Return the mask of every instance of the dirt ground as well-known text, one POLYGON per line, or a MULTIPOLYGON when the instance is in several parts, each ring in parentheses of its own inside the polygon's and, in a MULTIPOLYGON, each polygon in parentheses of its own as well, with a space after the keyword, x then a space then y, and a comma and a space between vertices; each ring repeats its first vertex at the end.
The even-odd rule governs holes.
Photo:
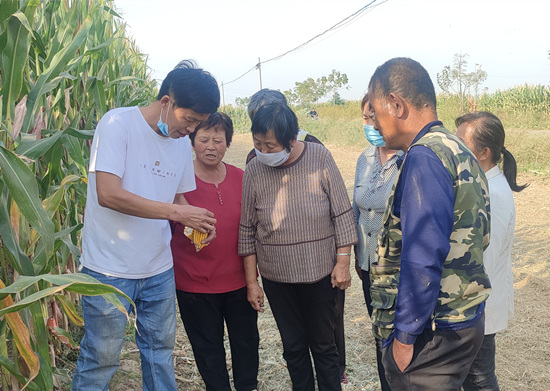
MULTIPOLYGON (((550 225, 550 181, 532 175, 522 174, 519 178, 519 184, 528 181, 532 184, 522 192, 515 195, 517 213, 516 236, 513 248, 513 258, 515 289, 515 316, 506 331, 497 335, 497 374, 502 391, 519 390, 550 391, 550 306, 550 272, 550 225)), ((354 272, 352 287, 346 292, 345 320, 347 372, 349 383, 343 390, 379 390, 376 372, 375 350, 360 281, 354 272)), ((291 391, 291 384, 282 355, 282 347, 275 323, 267 303, 265 312, 259 316, 260 341, 260 354, 259 389, 265 391, 291 391)), ((197 391, 206 389, 195 366, 191 348, 180 319, 179 324, 174 359, 179 390, 197 391)), ((111 384, 110 390, 125 391, 141 389, 141 374, 137 349, 132 342, 126 342, 120 368, 111 384)), ((365 146, 343 147, 328 145, 341 171, 350 195, 352 191, 356 159, 365 146)), ((252 147, 250 134, 236 134, 225 159, 229 163, 244 168, 245 156, 252 147)), ((226 343, 228 368, 231 364, 229 350, 226 343)))

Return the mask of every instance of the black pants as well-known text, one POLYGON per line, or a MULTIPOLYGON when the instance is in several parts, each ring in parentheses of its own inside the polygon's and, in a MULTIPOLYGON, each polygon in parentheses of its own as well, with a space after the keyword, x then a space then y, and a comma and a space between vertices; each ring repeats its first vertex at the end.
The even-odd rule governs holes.
POLYGON ((181 316, 194 353, 197 366, 208 391, 231 391, 230 383, 226 365, 224 343, 224 319, 227 326, 229 340, 231 349, 232 365, 235 389, 239 391, 250 391, 256 389, 258 384, 257 378, 259 362, 258 352, 259 336, 257 325, 257 313, 250 305, 247 299, 247 291, 245 287, 238 290, 219 294, 205 294, 176 291, 181 316))
POLYGON ((335 341, 339 358, 339 366, 340 374, 344 373, 346 366, 345 343, 344 320, 345 290, 337 289, 337 293, 335 307, 335 322, 334 333, 335 341))
MULTIPOLYGON (((382 391, 391 391, 388 383, 386 379, 385 370, 382 361, 381 341, 376 340, 376 350, 377 368, 382 391)), ((362 270, 362 285, 366 304, 369 315, 372 318, 373 308, 371 304, 370 283, 369 271, 362 270)))
POLYGON ((392 353, 393 342, 382 349, 382 362, 386 371, 386 377, 392 390, 407 391, 459 391, 482 344, 484 331, 484 316, 471 327, 456 331, 448 330, 436 330, 426 329, 418 336, 414 345, 414 351, 412 361, 402 373, 397 366, 392 353))
POLYGON ((334 337, 335 306, 336 288, 331 287, 330 275, 313 284, 291 284, 274 282, 263 278, 263 286, 281 336, 284 351, 283 356, 286 361, 294 391, 315 391, 315 384, 311 360, 310 351, 313 358, 319 391, 341 391, 338 354, 334 337))
POLYGON ((499 391, 499 387, 495 371, 495 355, 496 351, 495 338, 495 334, 484 335, 484 337, 482 345, 475 359, 470 368, 469 372, 463 385, 463 389, 466 391, 499 391))

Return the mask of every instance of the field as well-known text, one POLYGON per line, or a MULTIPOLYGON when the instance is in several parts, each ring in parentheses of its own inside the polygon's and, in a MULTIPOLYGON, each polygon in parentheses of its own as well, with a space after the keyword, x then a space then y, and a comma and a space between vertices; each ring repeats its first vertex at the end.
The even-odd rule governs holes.
MULTIPOLYGON (((550 182, 541 175, 527 169, 519 175, 519 183, 532 182, 528 188, 515 196, 517 212, 516 237, 513 249, 513 257, 515 288, 515 316, 508 329, 497 336, 497 374, 502 391, 520 390, 550 391, 550 337, 548 333, 550 326, 550 310, 546 305, 550 300, 550 245, 547 239, 550 235, 550 197, 550 182)), ((375 363, 374 346, 360 282, 354 273, 352 286, 346 293, 345 317, 347 372, 350 383, 343 390, 378 390, 375 363)), ((260 341, 260 389, 267 391, 287 391, 292 389, 282 356, 280 338, 274 320, 267 305, 267 311, 259 315, 260 341)), ((178 321, 177 347, 174 356, 179 390, 197 391, 205 389, 194 363, 192 352, 181 322, 178 321)), ((111 390, 128 391, 141 388, 139 361, 139 354, 133 342, 127 342, 119 371, 111 382, 111 390)), ((327 144, 341 171, 351 196, 356 159, 365 145, 366 141, 353 147, 327 144)), ((240 167, 244 167, 244 158, 252 146, 250 134, 237 134, 224 160, 240 167)), ((550 140, 549 132, 536 132, 536 138, 547 146, 550 140)), ((228 366, 231 358, 228 353, 228 366)))

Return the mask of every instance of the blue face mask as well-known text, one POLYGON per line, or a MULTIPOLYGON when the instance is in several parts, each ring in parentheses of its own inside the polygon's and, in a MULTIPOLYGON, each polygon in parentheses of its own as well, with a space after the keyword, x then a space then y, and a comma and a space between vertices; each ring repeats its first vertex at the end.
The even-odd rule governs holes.
MULTIPOLYGON (((162 134, 166 136, 169 136, 168 131, 168 125, 167 123, 162 121, 162 115, 163 109, 161 106, 161 112, 159 116, 159 120, 157 123, 157 125, 162 134)), ((170 109, 170 103, 169 101, 167 110, 166 121, 167 121, 168 114, 170 109)))
POLYGON ((378 130, 375 129, 373 125, 370 125, 364 124, 364 129, 367 140, 374 146, 378 147, 382 147, 386 145, 382 137, 378 130))

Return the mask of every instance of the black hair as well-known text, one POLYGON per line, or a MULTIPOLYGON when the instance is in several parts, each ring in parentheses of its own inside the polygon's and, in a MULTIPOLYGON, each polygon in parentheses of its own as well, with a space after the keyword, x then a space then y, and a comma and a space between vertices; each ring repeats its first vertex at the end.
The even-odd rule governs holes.
POLYGON ((468 126, 471 131, 471 139, 477 152, 487 148, 490 150, 492 163, 497 164, 503 159, 503 172, 511 189, 516 192, 520 192, 530 184, 518 185, 516 181, 517 171, 517 166, 515 158, 504 146, 505 138, 505 133, 504 128, 500 119, 490 112, 481 111, 468 113, 459 117, 455 121, 455 125, 458 127, 464 124, 468 126))
POLYGON ((385 98, 391 93, 396 93, 418 110, 429 108, 435 112, 436 108, 436 98, 434 86, 427 71, 420 63, 409 58, 400 57, 389 60, 377 68, 369 83, 369 91, 373 92, 375 97, 380 98, 385 98))
POLYGON ((363 111, 365 107, 369 101, 369 97, 367 92, 363 97, 361 103, 361 110, 363 111))
POLYGON ((224 113, 220 112, 216 112, 209 115, 208 119, 199 123, 194 132, 189 134, 189 137, 192 144, 194 147, 194 142, 196 135, 200 129, 205 129, 214 128, 217 130, 223 130, 225 133, 226 142, 226 146, 229 147, 231 142, 234 131, 233 127, 233 123, 230 117, 224 113))
POLYGON ((193 60, 184 60, 179 63, 166 77, 162 83, 157 98, 159 101, 164 95, 169 95, 174 101, 175 107, 190 109, 201 114, 216 112, 220 104, 220 92, 215 78, 209 73, 200 68, 193 60))
POLYGON ((290 142, 296 139, 299 131, 299 127, 297 118, 294 112, 286 105, 275 103, 271 103, 261 106, 254 116, 252 123, 251 130, 253 134, 265 134, 269 131, 273 131, 278 142, 288 151, 290 151, 290 142))
POLYGON ((278 103, 287 105, 287 100, 284 94, 277 90, 274 90, 265 88, 258 91, 251 96, 250 101, 247 108, 248 114, 252 121, 255 114, 256 114, 260 107, 266 104, 271 103, 278 103))

